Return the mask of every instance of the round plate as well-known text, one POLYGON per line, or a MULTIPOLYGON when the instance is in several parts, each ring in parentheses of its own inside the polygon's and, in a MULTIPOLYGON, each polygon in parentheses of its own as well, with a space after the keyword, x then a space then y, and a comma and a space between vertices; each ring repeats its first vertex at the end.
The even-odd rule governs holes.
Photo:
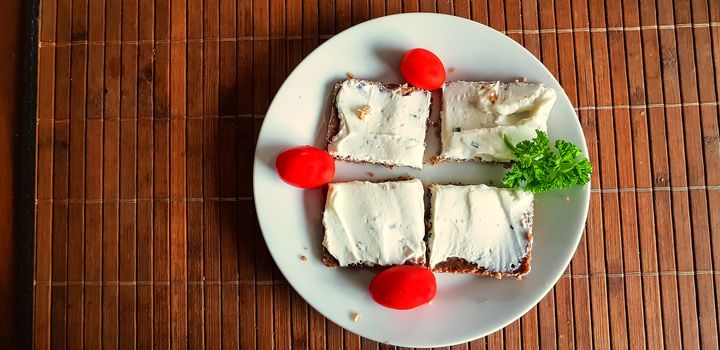
MULTIPOLYGON (((278 178, 274 166, 275 156, 286 148, 307 144, 324 147, 325 123, 330 110, 331 87, 350 73, 360 79, 401 82, 397 67, 404 51, 421 46, 436 53, 449 69, 448 80, 510 80, 525 76, 532 82, 542 82, 559 92, 548 122, 550 139, 563 138, 586 149, 583 133, 571 103, 554 77, 538 60, 522 47, 497 31, 472 21, 446 15, 414 13, 384 17, 362 23, 335 36, 319 47, 302 61, 287 79, 276 95, 265 118, 256 149, 254 168, 254 195, 259 222, 268 248, 279 268, 293 287, 312 307, 343 328, 376 341, 409 347, 427 347, 444 346, 465 342, 490 334, 519 318, 541 300, 557 281, 571 260, 582 233, 589 205, 589 186, 537 195, 535 205, 534 244, 532 255, 532 272, 523 280, 457 275, 437 274, 438 292, 432 303, 409 311, 398 311, 385 308, 373 302, 367 290, 375 272, 369 269, 326 268, 321 261, 323 190, 304 190, 291 187, 278 178), (361 314, 358 321, 351 320, 354 313, 361 314)), ((421 171, 400 167, 393 169, 363 164, 337 163, 336 181, 391 178, 410 175, 419 178, 425 182, 499 183, 504 171, 503 167, 470 163, 448 163, 426 166, 421 171)))

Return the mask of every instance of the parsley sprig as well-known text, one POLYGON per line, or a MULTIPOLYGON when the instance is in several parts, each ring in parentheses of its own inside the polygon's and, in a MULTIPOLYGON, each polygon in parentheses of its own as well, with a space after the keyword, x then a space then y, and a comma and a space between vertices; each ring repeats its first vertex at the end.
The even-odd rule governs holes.
POLYGON ((502 181, 506 186, 535 193, 539 193, 557 189, 562 189, 578 185, 584 185, 590 181, 590 175, 592 171, 592 167, 589 161, 583 154, 581 149, 575 145, 563 140, 556 140, 554 146, 556 153, 551 149, 548 134, 537 129, 537 135, 534 139, 522 141, 516 145, 504 134, 504 140, 506 144, 512 151, 516 159, 512 167, 505 175, 502 181))

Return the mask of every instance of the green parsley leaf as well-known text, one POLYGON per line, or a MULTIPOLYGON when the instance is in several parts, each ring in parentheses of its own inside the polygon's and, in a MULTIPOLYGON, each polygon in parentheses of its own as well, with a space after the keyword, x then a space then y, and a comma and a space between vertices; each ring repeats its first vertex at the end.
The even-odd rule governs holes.
POLYGON ((589 182, 592 169, 590 162, 583 154, 582 150, 572 143, 562 140, 556 140, 554 144, 555 152, 551 148, 547 133, 537 130, 537 136, 532 140, 525 140, 513 145, 512 141, 505 134, 504 141, 516 157, 512 167, 505 175, 502 181, 505 186, 536 193, 546 192, 546 191, 584 185, 589 182))

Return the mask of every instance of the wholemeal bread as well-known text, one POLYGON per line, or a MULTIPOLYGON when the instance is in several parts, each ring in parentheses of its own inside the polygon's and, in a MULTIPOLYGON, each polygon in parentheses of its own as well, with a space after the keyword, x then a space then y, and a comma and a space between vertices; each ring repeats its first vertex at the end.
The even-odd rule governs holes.
POLYGON ((509 276, 521 278, 530 271, 532 242, 533 206, 533 194, 524 191, 492 187, 484 185, 434 185, 429 186, 431 191, 428 247, 429 266, 434 272, 463 273, 482 275, 492 275, 496 277, 509 276))
POLYGON ((455 81, 443 85, 443 91, 441 115, 441 153, 434 161, 459 161, 510 162, 514 156, 503 140, 505 134, 513 143, 534 138, 537 130, 545 131, 548 116, 556 98, 556 92, 540 83, 529 83, 518 81, 508 83, 498 82, 481 82, 455 81))
POLYGON ((358 181, 329 184, 323 219, 324 232, 322 261, 329 267, 414 265, 424 266, 426 262, 426 252, 423 197, 425 192, 420 181, 415 179, 379 182, 358 181))
POLYGON ((328 123, 328 130, 326 140, 328 151, 334 158, 347 161, 380 164, 390 167, 397 166, 408 166, 421 169, 425 147, 425 136, 430 110, 430 92, 403 84, 388 84, 372 81, 348 79, 335 85, 333 92, 331 113, 328 123))

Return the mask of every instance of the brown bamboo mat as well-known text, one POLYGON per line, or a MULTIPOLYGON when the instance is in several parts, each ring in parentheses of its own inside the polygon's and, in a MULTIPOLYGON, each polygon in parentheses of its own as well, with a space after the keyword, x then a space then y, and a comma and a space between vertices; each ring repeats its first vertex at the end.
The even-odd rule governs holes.
POLYGON ((507 34, 537 55, 559 80, 579 112, 595 169, 590 212, 584 237, 572 263, 553 290, 523 318, 500 331, 455 349, 534 348, 718 348, 720 288, 720 153, 718 98, 720 91, 720 0, 500 0, 464 1, 334 0, 42 0, 40 7, 37 132, 34 340, 36 348, 203 348, 383 349, 392 347, 363 339, 324 319, 296 294, 273 265, 257 226, 252 199, 251 175, 255 139, 272 96, 293 67, 324 40, 356 23, 387 14, 416 11, 448 13, 485 23, 507 34))

